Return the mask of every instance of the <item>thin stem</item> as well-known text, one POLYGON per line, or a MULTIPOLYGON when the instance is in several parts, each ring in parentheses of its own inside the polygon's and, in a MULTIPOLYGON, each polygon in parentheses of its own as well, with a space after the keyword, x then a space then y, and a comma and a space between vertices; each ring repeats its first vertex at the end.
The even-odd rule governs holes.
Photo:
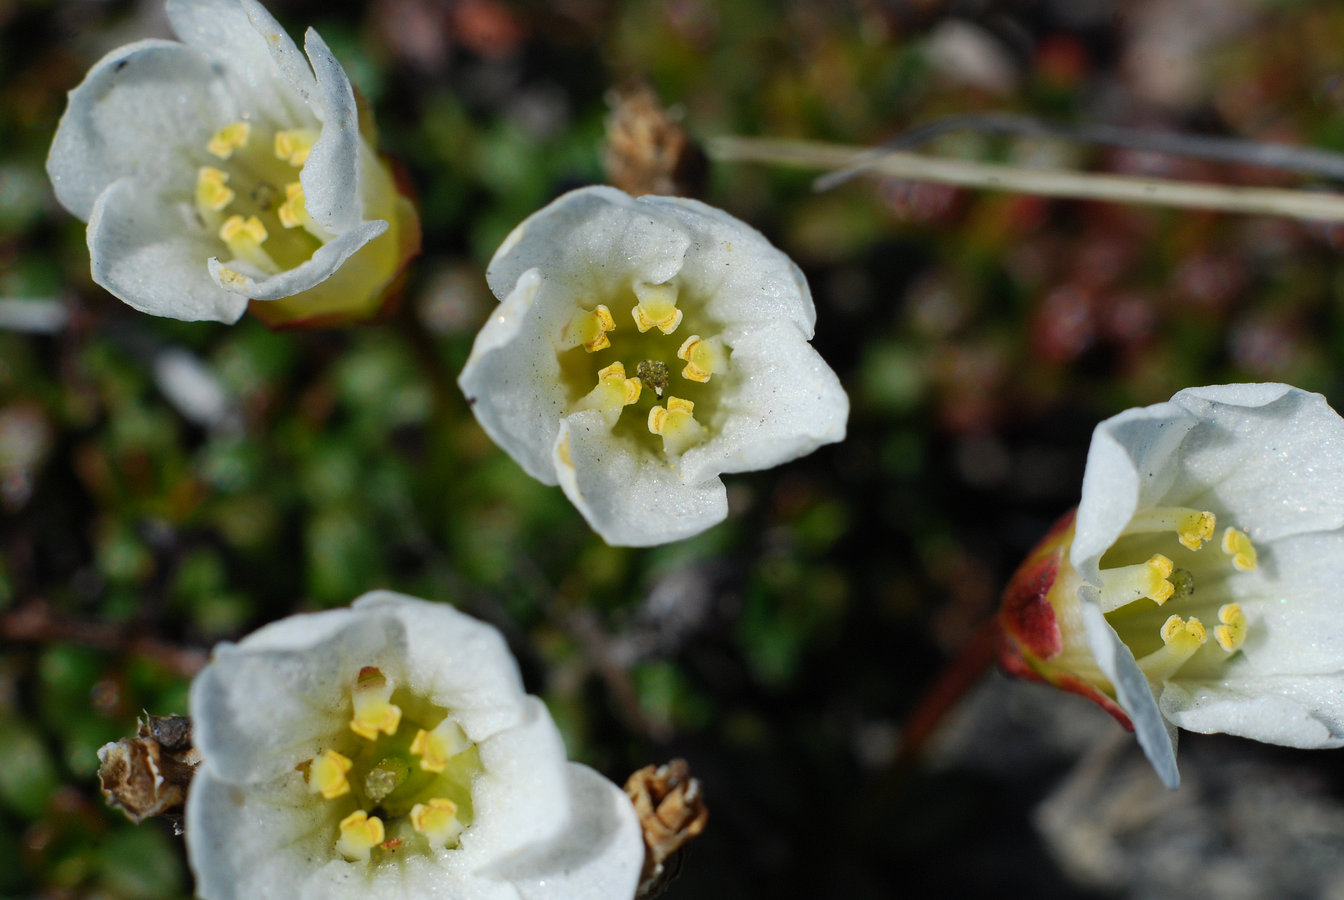
POLYGON ((42 645, 57 643, 70 643, 112 653, 140 656, 151 659, 175 674, 186 677, 194 676, 208 661, 208 653, 204 649, 174 644, 153 637, 134 625, 122 625, 60 616, 42 602, 34 601, 0 613, 0 642, 42 645))
MULTIPOLYGON (((1106 145, 1165 155, 1255 166, 1344 180, 1344 155, 1322 149, 1237 138, 1137 129, 1104 124, 1060 124, 1008 113, 980 113, 944 117, 913 128, 884 143, 871 153, 874 160, 894 150, 912 150, 946 134, 966 131, 984 134, 1000 134, 1058 139, 1079 143, 1106 145)), ((869 165, 861 163, 853 167, 818 178, 815 187, 820 191, 836 186, 862 173, 869 165)))
POLYGON ((1163 179, 1094 174, 1074 171, 1027 169, 1004 165, 928 157, 904 152, 874 151, 870 149, 816 142, 723 136, 705 142, 709 157, 720 162, 756 162, 825 170, 840 170, 859 165, 881 175, 993 190, 1013 191, 1044 196, 1122 202, 1326 221, 1344 221, 1344 196, 1336 193, 1196 184, 1163 179))

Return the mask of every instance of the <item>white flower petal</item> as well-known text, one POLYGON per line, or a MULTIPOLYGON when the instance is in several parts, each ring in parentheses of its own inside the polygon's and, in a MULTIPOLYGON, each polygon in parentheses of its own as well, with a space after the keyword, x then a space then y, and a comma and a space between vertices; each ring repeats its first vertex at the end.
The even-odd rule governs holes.
POLYGON ((190 210, 165 203, 137 179, 125 178, 107 187, 90 211, 87 233, 93 280, 123 301, 138 310, 157 315, 167 315, 187 321, 210 320, 231 323, 238 320, 247 308, 247 298, 217 286, 203 262, 217 244, 197 230, 190 210))
POLYGON ((1169 493, 1180 472, 1176 459, 1182 441, 1197 422, 1181 408, 1168 402, 1139 409, 1131 409, 1104 421, 1095 428, 1088 454, 1076 520, 1076 534, 1070 550, 1070 560, 1085 580, 1094 585, 1100 585, 1098 561, 1115 542, 1139 507, 1156 505, 1169 493))
POLYGON ((1174 727, 1237 734, 1269 742, 1305 747, 1344 745, 1344 629, 1339 626, 1340 567, 1344 558, 1344 422, 1320 396, 1281 384, 1210 386, 1182 391, 1169 402, 1126 412, 1098 425, 1090 451, 1069 559, 1086 582, 1078 589, 1088 645, 1163 780, 1175 784, 1174 727), (1109 621, 1101 614, 1099 561, 1124 533, 1135 512, 1154 507, 1180 507, 1215 511, 1220 528, 1240 528, 1255 541, 1259 564, 1249 571, 1235 570, 1216 545, 1189 559, 1195 590, 1172 606, 1152 607, 1109 621), (1145 661, 1149 683, 1123 640, 1149 641, 1170 615, 1197 617, 1207 630, 1206 645, 1145 661), (1224 604, 1236 602, 1245 616, 1245 638, 1231 653, 1221 650, 1215 632, 1224 604), (1155 693, 1173 739, 1164 740, 1152 698, 1155 693))
POLYGON ((389 224, 382 219, 363 223, 316 248, 311 258, 297 266, 274 275, 264 275, 246 264, 235 261, 223 262, 211 255, 206 261, 208 274, 221 289, 243 297, 261 301, 267 301, 289 297, 314 287, 328 279, 355 253, 387 230, 389 224))
POLYGON ((240 802, 239 788, 218 777, 208 764, 201 764, 194 775, 184 811, 188 858, 196 879, 196 895, 207 900, 256 900, 260 898, 289 898, 305 896, 294 858, 324 859, 330 856, 334 823, 320 796, 308 792, 299 773, 291 772, 250 793, 248 802, 240 802), (259 814, 258 805, 264 806, 264 814, 259 814))
POLYGON ((530 476, 550 486, 558 483, 551 455, 561 417, 567 413, 568 402, 561 380, 552 338, 573 310, 554 302, 547 303, 545 294, 557 289, 553 283, 544 282, 539 269, 529 269, 510 282, 513 286, 477 336, 469 358, 459 378, 460 387, 482 427, 530 476))
POLYGON ((1165 785, 1173 789, 1180 784, 1176 761, 1176 731, 1162 716, 1146 677, 1136 664, 1133 654, 1111 627, 1094 601, 1082 604, 1081 612, 1089 646, 1100 668, 1114 685, 1117 702, 1129 717, 1140 745, 1165 785))
POLYGON ((694 236, 695 244, 685 255, 682 279, 708 298, 706 308, 710 317, 727 325, 767 325, 779 322, 791 322, 808 338, 812 337, 815 325, 815 308, 805 277, 795 263, 771 244, 761 233, 723 211, 696 200, 686 198, 647 196, 635 201, 669 213, 694 236))
POLYGON ((470 858, 470 869, 499 876, 499 867, 514 859, 526 848, 551 842, 567 824, 570 812, 565 770, 568 765, 559 732, 544 705, 534 697, 525 698, 526 714, 517 726, 500 732, 478 744, 483 771, 471 785, 476 818, 461 838, 461 853, 470 858))
MULTIPOLYGON (((167 0, 166 10, 174 31, 190 49, 222 64, 221 68, 244 104, 242 111, 276 123, 314 120, 309 108, 314 88, 314 78, 311 68, 287 33, 264 7, 254 0, 167 0), (277 78, 288 89, 277 91, 277 78)), ((222 119, 221 125, 242 116, 222 119)))
POLYGON ((724 520, 727 515, 726 489, 718 478, 697 482, 686 481, 658 455, 633 452, 611 434, 600 412, 589 410, 575 413, 560 421, 553 462, 562 489, 592 527, 609 544, 616 546, 653 546, 693 536, 724 520))
POLYGON ((356 227, 362 221, 364 210, 360 180, 361 141, 358 112, 352 87, 344 70, 318 33, 309 28, 305 44, 316 78, 317 101, 316 110, 323 126, 300 175, 308 211, 317 223, 333 234, 340 234, 356 227))
POLYGON ((1203 733, 1226 733, 1280 745, 1310 749, 1336 748, 1344 745, 1344 677, 1337 672, 1328 674, 1239 678, 1234 675, 1220 680, 1169 682, 1162 691, 1160 703, 1163 714, 1180 728, 1203 733))
POLYGON ((619 790, 590 771, 569 766, 558 731, 541 701, 523 694, 516 666, 497 631, 448 607, 383 590, 360 597, 351 609, 295 616, 267 626, 236 645, 223 645, 193 684, 191 697, 196 742, 203 759, 188 802, 188 851, 201 895, 207 899, 240 897, 313 900, 377 900, 410 897, 444 900, 519 900, 519 889, 544 891, 536 897, 598 897, 604 887, 620 887, 614 897, 631 896, 644 851, 631 806, 612 807, 619 790), (297 765, 320 754, 330 742, 355 740, 348 732, 352 679, 370 664, 382 670, 389 680, 434 705, 444 705, 474 739, 481 768, 469 784, 473 817, 456 848, 428 851, 404 820, 386 826, 411 840, 394 856, 366 864, 346 862, 335 847, 339 819, 357 807, 356 794, 327 801, 311 791, 297 765), (575 893, 543 893, 557 885, 575 893), (488 728, 472 726, 472 714, 488 728))
POLYGON ((237 116, 238 110, 221 76, 202 55, 174 42, 147 39, 118 48, 99 61, 71 93, 48 156, 47 169, 59 202, 71 213, 87 221, 99 196, 117 180, 130 176, 153 186, 156 192, 191 197, 196 175, 195 168, 179 163, 184 153, 204 156, 204 147, 214 130, 237 116))
MULTIPOLYGON (((571 191, 523 221, 506 239, 489 264, 486 277, 491 290, 500 298, 509 295, 524 271, 539 268, 548 284, 554 283, 558 297, 602 297, 616 285, 638 280, 652 284, 664 283, 680 271, 691 240, 684 230, 652 213, 647 204, 613 188, 598 186, 571 191)), ((572 312, 572 301, 568 302, 566 312, 572 312)))
POLYGON ((571 820, 557 838, 547 845, 532 850, 523 859, 504 868, 505 877, 515 884, 524 900, 622 900, 633 897, 638 884, 644 850, 639 823, 632 803, 620 788, 585 766, 571 763, 567 768, 571 820))
POLYGON ((346 609, 289 618, 259 631, 237 644, 218 645, 211 663, 192 683, 191 702, 196 744, 220 776, 232 782, 257 782, 277 777, 326 749, 325 740, 342 729, 348 715, 350 686, 364 665, 386 666, 390 679, 400 676, 398 661, 405 637, 398 623, 390 618, 352 615, 346 609))
POLYGON ((1342 571, 1344 564, 1344 530, 1285 537, 1262 549, 1258 571, 1241 574, 1229 581, 1229 588, 1249 619, 1250 629, 1239 656, 1230 659, 1228 672, 1243 677, 1274 675, 1307 675, 1344 672, 1344 629, 1341 625, 1342 571))
POLYGON ((405 683, 408 688, 453 711, 454 717, 472 741, 481 741, 506 728, 514 727, 530 715, 517 665, 499 631, 442 603, 433 616, 424 616, 424 601, 389 591, 374 591, 361 596, 351 607, 363 613, 390 615, 403 625, 405 648, 405 683))
POLYGON ((837 377, 792 323, 778 322, 754 329, 737 329, 725 338, 732 347, 732 370, 746 373, 732 391, 724 394, 725 419, 712 441, 687 451, 682 458, 683 479, 696 483, 724 473, 765 469, 807 454, 823 444, 844 440, 849 408, 848 398, 837 377))
POLYGON ((559 484, 592 526, 609 544, 647 546, 692 536, 726 517, 726 494, 718 473, 771 466, 843 437, 849 403, 833 374, 808 343, 816 314, 800 270, 759 233, 725 213, 695 201, 653 197, 634 198, 608 187, 591 187, 566 194, 519 225, 496 253, 486 277, 502 305, 481 330, 459 382, 476 416, 490 436, 531 475, 546 484, 559 484), (599 414, 575 412, 598 380, 611 377, 617 363, 629 368, 623 379, 640 378, 642 395, 627 381, 625 411, 608 405, 606 423, 599 414), (669 433, 663 433, 668 407, 658 414, 649 402, 664 386, 680 403, 669 433), (664 441, 638 440, 628 431, 632 417, 640 417, 639 436, 650 422, 664 441), (576 357, 575 334, 588 334, 581 342, 590 358, 576 357), (675 381, 659 384, 660 363, 675 381))
POLYGON ((1227 509, 1241 526, 1259 543, 1295 534, 1344 527, 1344 421, 1330 408, 1323 397, 1284 385, 1263 384, 1222 386, 1181 391, 1171 402, 1186 409, 1201 422, 1181 448, 1181 466, 1188 480, 1207 487, 1210 505, 1227 509))

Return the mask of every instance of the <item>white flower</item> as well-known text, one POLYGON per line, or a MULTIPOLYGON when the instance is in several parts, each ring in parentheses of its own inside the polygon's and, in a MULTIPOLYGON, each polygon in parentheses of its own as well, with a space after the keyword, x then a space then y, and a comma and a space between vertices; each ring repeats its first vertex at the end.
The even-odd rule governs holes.
POLYGON ((1344 422, 1320 396, 1279 384, 1242 384, 1184 390, 1169 402, 1124 412, 1100 424, 1092 438, 1077 516, 1063 521, 1021 568, 1006 593, 1002 621, 1007 637, 1008 668, 1091 696, 1132 727, 1161 778, 1172 788, 1179 782, 1175 756, 1176 727, 1205 733, 1222 732, 1293 747, 1320 748, 1344 746, 1344 422))
POLYGON ((167 15, 183 43, 145 39, 117 49, 98 62, 70 96, 46 164, 60 204, 86 222, 94 281, 139 311, 187 320, 236 321, 255 299, 254 312, 271 324, 328 323, 368 318, 378 312, 384 292, 420 244, 415 208, 396 192, 389 170, 372 148, 373 124, 362 120, 349 79, 319 35, 310 29, 306 36, 307 60, 275 20, 254 0, 167 0, 167 15))
POLYGON ((459 382, 483 428, 531 475, 546 484, 558 484, 595 530, 611 545, 645 546, 669 542, 697 534, 727 517, 726 491, 719 474, 768 468, 844 438, 848 400, 833 372, 810 345, 816 314, 805 279, 796 266, 754 229, 721 211, 694 200, 665 197, 633 198, 613 188, 591 187, 568 193, 527 219, 504 241, 488 268, 487 281, 502 303, 478 336, 459 382))
POLYGON ((361 597, 351 608, 291 617, 263 628, 238 644, 222 644, 190 689, 194 736, 202 759, 190 788, 186 812, 186 844, 200 897, 322 900, 435 897, 456 900, 616 900, 633 897, 645 851, 633 807, 620 789, 584 766, 567 762, 559 733, 541 701, 524 694, 515 662, 497 631, 446 606, 380 590, 361 597))

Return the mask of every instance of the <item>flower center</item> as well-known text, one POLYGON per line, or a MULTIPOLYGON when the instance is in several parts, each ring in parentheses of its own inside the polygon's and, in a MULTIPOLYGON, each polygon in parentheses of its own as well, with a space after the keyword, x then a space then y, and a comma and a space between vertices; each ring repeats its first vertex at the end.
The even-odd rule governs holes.
MULTIPOLYGON (((309 216, 298 174, 307 159, 318 133, 305 129, 269 131, 247 121, 238 121, 219 129, 207 143, 206 149, 214 161, 197 169, 195 207, 201 226, 215 233, 228 250, 227 266, 240 263, 262 275, 273 275, 295 267, 310 258, 315 250, 333 237, 309 216)), ((239 275, 236 270, 226 268, 221 274, 226 278, 239 275)))
POLYGON ((556 337, 557 354, 571 398, 570 411, 593 410, 600 412, 609 429, 651 450, 674 458, 707 439, 715 428, 723 382, 731 377, 729 347, 712 333, 719 329, 694 299, 681 294, 675 281, 655 285, 635 281, 628 290, 589 307, 581 304, 556 337), (648 410, 622 416, 627 407, 642 405, 648 410))
POLYGON ((351 715, 348 730, 332 736, 330 746, 304 764, 308 788, 341 815, 333 840, 335 849, 349 862, 380 863, 408 851, 430 852, 455 846, 472 819, 471 783, 482 769, 476 745, 467 738, 449 712, 397 688, 375 666, 362 668, 351 690, 351 715))
POLYGON ((1246 616, 1236 602, 1230 602, 1229 580, 1257 567, 1256 549, 1247 534, 1231 526, 1224 530, 1221 541, 1209 548, 1216 531, 1216 518, 1213 512, 1177 507, 1164 507, 1139 511, 1102 561, 1101 609, 1122 640, 1135 651, 1136 661, 1151 683, 1167 680, 1197 657, 1211 665, 1218 665, 1243 645, 1248 629, 1246 616))

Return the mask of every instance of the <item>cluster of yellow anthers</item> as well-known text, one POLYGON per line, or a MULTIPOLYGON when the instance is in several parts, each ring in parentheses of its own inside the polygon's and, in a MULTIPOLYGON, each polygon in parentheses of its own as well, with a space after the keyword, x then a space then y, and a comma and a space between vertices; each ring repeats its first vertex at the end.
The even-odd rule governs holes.
MULTIPOLYGON (((1221 539, 1222 558, 1199 552, 1215 536, 1216 520, 1214 513, 1179 507, 1160 507, 1140 511, 1124 529, 1127 538, 1174 532, 1183 550, 1171 549, 1180 559, 1180 565, 1163 553, 1153 553, 1146 561, 1102 569, 1101 609, 1108 615, 1146 598, 1161 607, 1170 602, 1192 604, 1197 583, 1205 581, 1212 585, 1221 585, 1225 571, 1219 573, 1216 567, 1229 565, 1242 573, 1257 568, 1256 549, 1247 534, 1233 527, 1226 528, 1221 539)), ((1162 646, 1135 661, 1151 682, 1168 679, 1203 647, 1209 638, 1204 624, 1194 615, 1184 618, 1172 613, 1159 628, 1162 646)), ((1213 638, 1226 655, 1233 653, 1244 643, 1248 622, 1238 603, 1228 601, 1217 608, 1218 623, 1213 629, 1213 638)))
MULTIPOLYGON (((577 401, 575 409, 601 411, 609 427, 614 427, 625 407, 638 403, 646 386, 661 398, 669 385, 669 366, 662 357, 673 345, 645 339, 629 347, 641 358, 632 377, 620 359, 599 368, 596 375, 596 385, 577 401)), ((653 405, 647 416, 648 432, 662 438, 664 452, 676 456, 705 439, 705 427, 695 419, 693 400, 668 394, 665 405, 653 405)), ((672 282, 654 285, 638 282, 633 285, 634 300, 630 315, 641 336, 655 329, 662 335, 673 335, 683 322, 683 310, 678 307, 677 287, 672 282)), ((579 308, 563 329, 558 346, 562 352, 580 347, 589 355, 613 348, 611 333, 617 330, 616 318, 606 304, 598 304, 592 309, 579 308)), ((685 363, 680 374, 688 383, 680 392, 694 391, 696 385, 706 385, 726 368, 728 351, 721 339, 692 334, 678 344, 674 355, 685 363)))
MULTIPOLYGON (((216 231, 235 259, 244 261, 264 273, 275 274, 307 260, 318 246, 332 237, 311 218, 306 208, 303 189, 297 175, 307 159, 318 133, 305 129, 275 131, 272 142, 260 140, 252 123, 240 120, 218 130, 207 143, 206 150, 232 171, 208 164, 197 169, 196 209, 204 224, 216 231), (291 230, 302 227, 305 236, 291 230), (272 152, 261 149, 269 142, 272 152)), ((233 271, 225 270, 224 278, 233 271)))
POLYGON ((446 713, 434 729, 417 728, 408 743, 401 707, 391 702, 394 686, 377 667, 364 667, 351 691, 352 711, 349 728, 357 738, 349 755, 328 748, 305 764, 308 788, 328 801, 355 802, 356 807, 340 820, 336 849, 349 861, 370 862, 375 850, 393 852, 408 848, 407 842, 420 834, 430 848, 452 847, 469 823, 471 809, 443 794, 469 797, 470 773, 480 765, 473 759, 453 770, 449 765, 467 756, 474 746, 446 713))

